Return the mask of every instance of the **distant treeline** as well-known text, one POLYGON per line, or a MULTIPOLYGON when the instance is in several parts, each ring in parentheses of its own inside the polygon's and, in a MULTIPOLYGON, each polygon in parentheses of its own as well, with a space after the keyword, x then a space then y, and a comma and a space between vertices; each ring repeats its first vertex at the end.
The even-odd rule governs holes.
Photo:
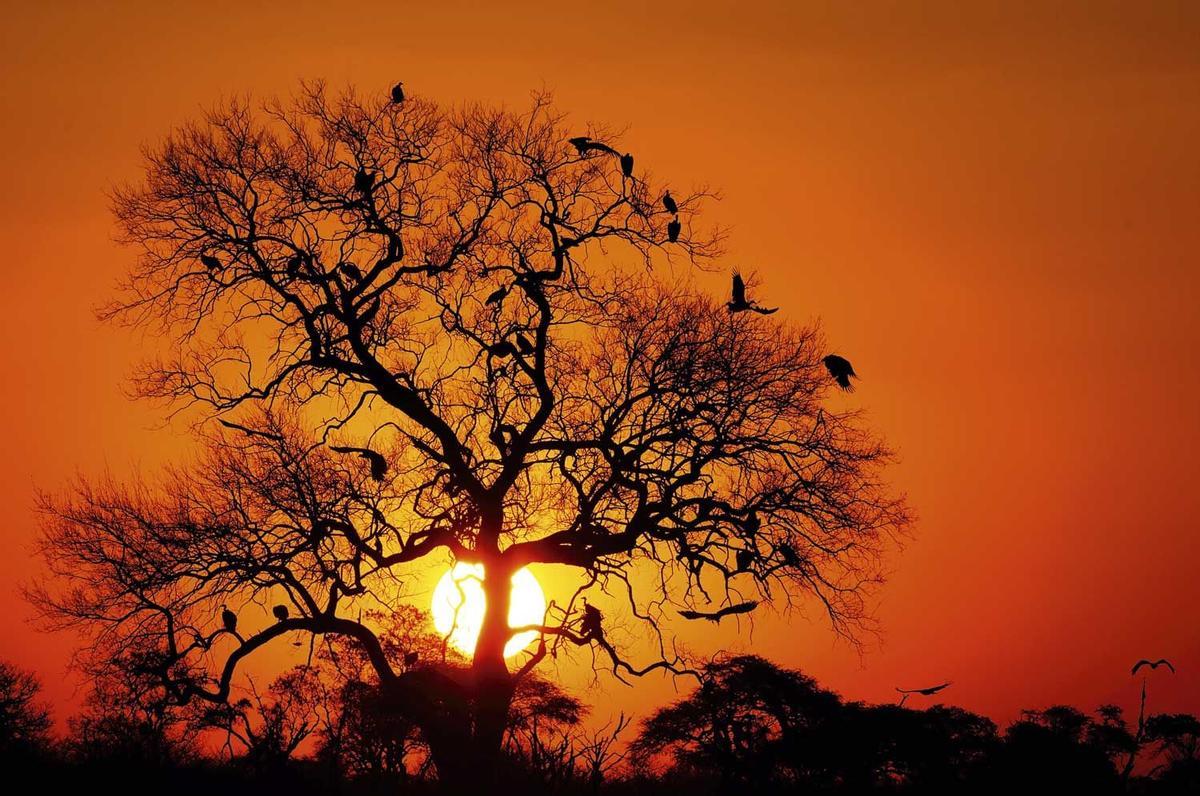
MULTIPOLYGON (((739 656, 709 664, 703 685, 634 726, 623 718, 599 728, 583 721, 587 707, 546 679, 532 679, 514 702, 506 744, 509 766, 506 792, 537 793, 993 793, 1034 792, 1175 794, 1200 792, 1200 720, 1189 714, 1156 713, 1130 722, 1118 707, 1105 705, 1091 714, 1067 705, 1027 712, 1002 731, 989 719, 952 706, 911 707, 846 701, 800 672, 784 669, 756 656, 739 656)), ((338 676, 319 666, 296 667, 261 691, 252 687, 232 705, 179 708, 157 703, 121 683, 98 681, 82 712, 69 720, 65 738, 55 738, 36 676, 0 662, 0 761, 8 783, 29 782, 22 792, 89 792, 189 794, 388 794, 437 792, 437 773, 424 750, 419 731, 392 706, 382 709, 370 682, 338 676)))

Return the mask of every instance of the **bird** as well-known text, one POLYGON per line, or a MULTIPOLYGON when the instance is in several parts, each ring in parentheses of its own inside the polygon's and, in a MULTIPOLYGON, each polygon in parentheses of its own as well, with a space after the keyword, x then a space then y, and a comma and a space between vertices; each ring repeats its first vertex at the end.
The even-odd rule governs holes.
POLYGON ((594 140, 587 136, 578 136, 570 139, 569 142, 576 148, 578 155, 583 156, 592 151, 600 151, 615 155, 619 154, 613 148, 601 142, 594 140))
POLYGON ((410 669, 415 666, 419 659, 419 653, 416 651, 410 651, 404 657, 404 665, 406 669, 410 669))
POLYGON ((732 279, 732 298, 726 305, 729 312, 734 313, 750 311, 765 315, 773 314, 778 308, 764 308, 747 299, 745 283, 739 272, 734 272, 732 279))
POLYGON ((747 601, 740 603, 728 606, 712 612, 703 612, 688 610, 678 612, 683 618, 691 620, 704 619, 717 623, 725 616, 748 613, 754 610, 760 604, 756 601, 747 601))
POLYGON ((369 462, 371 478, 377 481, 382 481, 388 470, 388 464, 384 456, 369 448, 346 446, 330 446, 331 450, 344 454, 355 454, 369 462))
POLYGON ((1131 675, 1135 675, 1143 666, 1149 666, 1152 670, 1157 668, 1161 665, 1165 665, 1173 675, 1176 671, 1173 665, 1165 657, 1153 662, 1143 659, 1138 661, 1133 667, 1131 671, 1131 675))
POLYGON ((390 94, 392 103, 397 104, 403 103, 405 99, 402 82, 397 82, 392 88, 390 94))
POLYGON ((516 337, 517 342, 517 346, 521 354, 527 356, 532 354, 535 350, 535 346, 522 334, 518 333, 516 337))
POLYGON ((948 687, 952 683, 946 682, 939 685, 924 688, 914 689, 907 689, 895 688, 896 691, 905 695, 912 694, 917 694, 925 696, 931 696, 936 694, 948 687))
POLYGON ((202 253, 199 258, 201 263, 210 270, 214 270, 219 269, 222 265, 221 261, 214 256, 206 253, 202 253))
POLYGON ((363 275, 360 269, 352 263, 343 261, 338 265, 338 269, 350 279, 355 282, 361 281, 363 275))
POLYGON ((491 305, 500 306, 508 293, 508 286, 501 286, 488 295, 485 301, 486 304, 491 305))
POLYGON ((296 254, 289 259, 286 266, 286 273, 288 277, 295 278, 299 273, 300 269, 304 262, 304 256, 300 254, 296 254))
POLYGON ((517 353, 516 349, 512 343, 506 340, 502 340, 489 346, 487 350, 489 355, 503 358, 513 356, 517 353))
POLYGON ((238 620, 236 614, 223 605, 221 615, 222 621, 225 631, 232 634, 236 634, 238 620))
POLYGON ((623 175, 626 177, 632 177, 634 163, 634 159, 631 153, 626 153, 620 157, 620 161, 623 175))
POLYGON ((787 543, 781 543, 778 548, 784 563, 790 566, 797 566, 801 563, 801 559, 792 546, 787 543))
POLYGON ((822 360, 830 375, 845 392, 853 392, 854 388, 849 379, 858 377, 851 364, 847 359, 835 354, 826 355, 822 360))
POLYGON ((677 242, 679 236, 681 231, 681 224, 677 217, 668 223, 667 229, 669 242, 673 243, 677 242))
POLYGON ((675 200, 671 195, 670 191, 667 189, 662 198, 662 203, 667 212, 674 214, 678 214, 678 208, 675 200))
POLYGON ((743 528, 749 536, 753 536, 761 527, 761 519, 755 511, 751 509, 743 523, 743 528))
POLYGON ((746 571, 750 569, 755 559, 755 555, 753 551, 745 549, 737 550, 736 557, 737 567, 738 571, 746 571))
POLYGON ((285 605, 277 605, 273 607, 272 612, 276 619, 281 622, 287 620, 289 615, 289 608, 285 605))
POLYGON ((602 628, 602 614, 595 606, 588 603, 585 598, 583 605, 583 618, 581 624, 581 634, 585 639, 602 637, 603 633, 602 628))
POLYGON ((362 193, 368 193, 373 187, 376 179, 375 175, 360 168, 356 173, 354 179, 354 185, 355 189, 362 193))

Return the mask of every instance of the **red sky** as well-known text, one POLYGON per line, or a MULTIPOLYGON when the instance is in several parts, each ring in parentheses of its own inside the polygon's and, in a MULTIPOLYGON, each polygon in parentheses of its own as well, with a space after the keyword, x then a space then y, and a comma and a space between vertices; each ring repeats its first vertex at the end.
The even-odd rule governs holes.
MULTIPOLYGON (((104 190, 138 174, 139 148, 229 94, 286 95, 302 77, 382 91, 401 78, 409 91, 449 103, 473 99, 522 105, 531 89, 550 87, 570 117, 625 128, 627 145, 660 176, 718 187, 725 197, 712 216, 733 227, 727 263, 758 272, 762 294, 794 320, 822 317, 828 336, 864 376, 855 400, 902 454, 892 476, 920 514, 915 540, 896 556, 877 611, 886 635, 860 652, 837 642, 819 619, 762 617, 750 637, 692 638, 756 651, 811 673, 852 699, 891 700, 893 686, 954 680, 946 700, 1008 721, 1021 707, 1134 700, 1130 663, 1143 656, 1172 658, 1180 674, 1155 678, 1151 708, 1200 711, 1200 544, 1196 452, 1200 447, 1200 316, 1200 7, 1193 3, 1046 3, 1038 10, 1001 3, 655 3, 653 8, 557 3, 540 8, 448 2, 359 4, 353 14, 307 3, 206 3, 169 11, 156 3, 31 5, 8 9, 0 38, 0 144, 6 188, 0 195, 5 289, 0 294, 0 414, 8 423, 0 489, 8 510, 0 568, 0 657, 39 670, 63 712, 71 705, 70 637, 39 634, 15 589, 39 567, 26 551, 35 529, 31 491, 59 486, 75 473, 151 471, 189 448, 184 426, 164 424, 162 408, 126 400, 120 380, 138 358, 138 337, 95 322, 90 309, 105 299, 132 256, 114 245, 104 190)), ((634 711, 671 697, 670 683, 656 679, 629 689, 603 679, 584 699, 634 711)))

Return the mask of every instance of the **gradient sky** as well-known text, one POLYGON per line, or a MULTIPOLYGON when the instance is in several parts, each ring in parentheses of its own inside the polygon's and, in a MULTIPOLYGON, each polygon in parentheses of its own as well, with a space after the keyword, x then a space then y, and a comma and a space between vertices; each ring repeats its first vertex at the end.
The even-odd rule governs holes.
MULTIPOLYGON (((864 380, 853 398, 901 453, 892 475, 920 515, 913 542, 895 556, 876 611, 885 635, 860 651, 838 642, 819 619, 760 617, 752 634, 689 632, 700 648, 746 648, 803 669, 850 698, 890 700, 896 687, 955 681, 945 700, 1007 722, 1020 708, 1136 700, 1129 667, 1138 657, 1170 657, 1180 670, 1152 685, 1151 709, 1200 711, 1200 498, 1195 457, 1200 448, 1200 5, 1193 3, 978 3, 655 3, 653 7, 554 3, 541 8, 443 1, 360 3, 337 10, 307 3, 99 4, 5 4, 0 39, 0 149, 6 186, 0 197, 4 289, 0 294, 0 414, 7 422, 0 495, 8 508, 0 560, 0 657, 40 671, 62 716, 78 698, 66 669, 72 638, 35 631, 16 589, 38 569, 27 548, 35 532, 32 490, 59 487, 75 473, 147 471, 189 450, 185 426, 164 424, 161 407, 126 400, 121 385, 142 343, 135 334, 97 324, 90 310, 105 299, 132 256, 113 243, 105 190, 138 175, 139 149, 224 96, 288 94, 302 77, 382 91, 401 78, 409 91, 449 103, 475 99, 521 106, 532 89, 550 88, 574 121, 596 120, 626 130, 625 145, 660 176, 722 190, 712 217, 732 226, 728 264, 759 273, 762 295, 793 319, 821 318, 836 349, 850 356, 864 380)), ((670 682, 654 678, 630 690, 605 679, 583 698, 632 711, 672 697, 670 682)))

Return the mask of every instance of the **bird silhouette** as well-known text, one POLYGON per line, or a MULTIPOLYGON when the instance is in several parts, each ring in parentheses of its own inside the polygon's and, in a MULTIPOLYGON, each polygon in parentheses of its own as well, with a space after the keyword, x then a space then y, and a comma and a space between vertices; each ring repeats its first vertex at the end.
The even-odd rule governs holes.
POLYGON ((746 286, 739 272, 734 272, 732 279, 732 294, 731 299, 726 305, 729 312, 734 313, 750 311, 765 315, 773 314, 778 308, 764 308, 749 300, 746 295, 746 286))
POLYGON ((508 287, 504 286, 501 286, 488 295, 485 301, 486 304, 500 306, 508 293, 508 287))
POLYGON ((404 665, 406 669, 410 669, 414 667, 419 659, 419 653, 415 651, 412 651, 405 654, 404 659, 404 665))
POLYGON ((489 355, 503 358, 513 356, 517 353, 516 349, 512 343, 506 340, 502 340, 489 346, 487 350, 489 355))
POLYGON ((583 605, 583 616, 581 624, 581 634, 585 639, 590 638, 600 638, 603 634, 602 625, 603 615, 595 606, 588 603, 585 598, 583 605))
POLYGON ((1176 671, 1175 668, 1166 658, 1162 658, 1152 662, 1146 659, 1139 660, 1133 667, 1131 671, 1131 675, 1135 675, 1142 667, 1149 666, 1152 670, 1157 669, 1160 665, 1164 665, 1170 670, 1173 675, 1176 671))
POLYGON ((678 240, 681 230, 681 224, 677 217, 668 223, 667 229, 669 242, 674 243, 678 240))
POLYGON ((535 346, 522 334, 518 333, 516 337, 517 346, 521 354, 527 356, 533 354, 535 350, 535 346))
POLYGON ((221 268, 222 264, 220 260, 214 256, 206 253, 200 255, 199 260, 204 266, 210 270, 215 270, 221 268))
POLYGON ((674 214, 678 214, 678 209, 676 201, 671 195, 670 191, 667 189, 662 198, 662 203, 667 212, 674 214))
POLYGON ((844 391, 853 392, 854 388, 850 380, 852 378, 858 378, 851 364, 847 359, 835 354, 826 355, 822 360, 830 375, 844 391))
POLYGON ((402 82, 397 82, 392 88, 390 94, 392 103, 397 104, 403 103, 405 99, 402 82))
POLYGON ((297 277, 304 262, 304 256, 300 254, 296 254, 288 260, 286 267, 286 273, 288 277, 293 278, 297 277))
POLYGON ((281 622, 287 620, 289 616, 289 608, 285 605, 275 605, 272 610, 274 617, 281 622))
POLYGON ((356 173, 354 179, 354 186, 357 191, 364 194, 370 192, 374 185, 376 179, 375 175, 360 168, 356 173))
POLYGON ((587 136, 577 136, 568 140, 575 148, 580 156, 585 156, 588 152, 597 151, 603 152, 614 155, 619 155, 613 148, 601 142, 594 140, 587 136))
POLYGON ((684 618, 690 620, 705 619, 717 623, 725 616, 748 613, 754 610, 760 604, 756 601, 748 601, 728 606, 712 612, 702 612, 690 610, 685 610, 677 612, 684 618))
POLYGON ((742 549, 737 551, 736 556, 736 562, 738 571, 743 572, 750 570, 755 560, 755 553, 749 550, 742 549))
POLYGON ((912 694, 916 694, 924 696, 931 696, 936 694, 948 687, 952 683, 946 682, 938 685, 924 688, 912 689, 907 689, 895 688, 897 692, 907 695, 912 694))
POLYGON ((342 262, 338 265, 338 269, 348 278, 353 282, 358 282, 362 280, 363 275, 360 269, 352 263, 348 262, 342 262))
POLYGON ((778 548, 782 558, 785 564, 791 566, 800 566, 801 560, 799 556, 791 545, 785 542, 780 544, 778 548))
POLYGON ((761 520, 756 511, 751 510, 742 524, 743 529, 746 531, 748 535, 753 536, 761 527, 761 520))
POLYGON ((225 631, 232 634, 236 634, 238 620, 236 614, 223 605, 221 615, 222 621, 225 631))
POLYGON ((620 157, 620 161, 622 172, 625 177, 632 177, 634 165, 634 159, 631 153, 626 153, 620 157))
POLYGON ((331 450, 344 454, 355 454, 370 464, 370 474, 373 480, 382 481, 388 470, 388 465, 384 456, 369 448, 346 446, 330 446, 331 450))

